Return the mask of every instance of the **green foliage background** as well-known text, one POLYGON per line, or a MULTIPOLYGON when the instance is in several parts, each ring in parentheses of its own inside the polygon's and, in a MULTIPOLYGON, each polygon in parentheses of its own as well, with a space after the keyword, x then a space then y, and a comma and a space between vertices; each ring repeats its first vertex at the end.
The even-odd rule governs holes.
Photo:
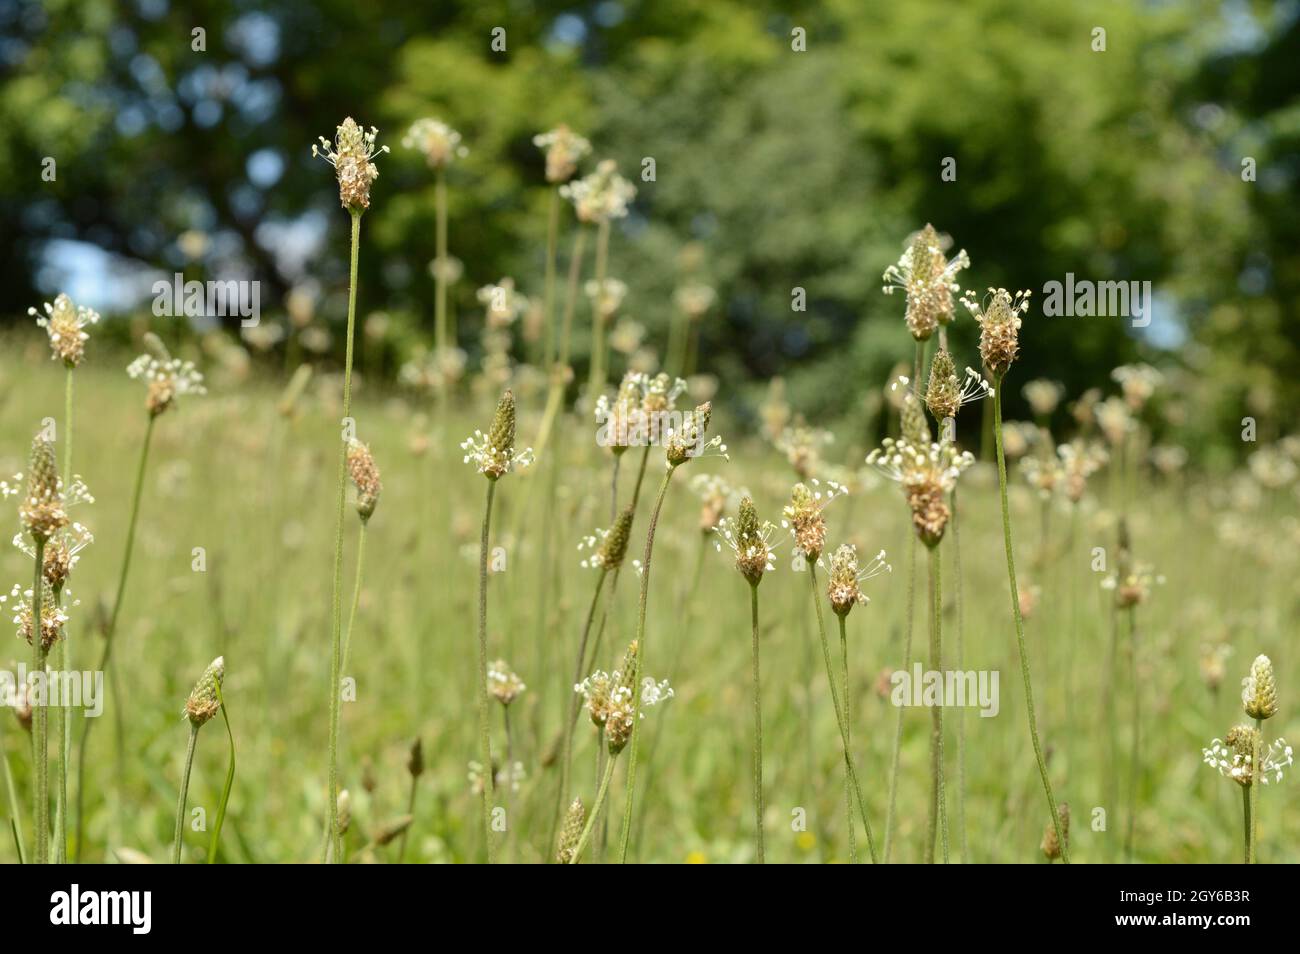
MULTIPOLYGON (((1 5, 0 176, 0 315, 13 320, 61 286, 47 256, 50 239, 79 239, 114 253, 121 277, 137 263, 190 275, 256 276, 272 309, 293 284, 312 277, 332 291, 343 285, 346 217, 336 214, 332 180, 308 148, 347 114, 378 126, 395 153, 382 161, 363 263, 364 308, 387 310, 395 324, 389 372, 431 329, 432 183, 421 161, 398 145, 412 119, 435 114, 462 131, 472 153, 451 174, 451 251, 467 265, 456 291, 465 341, 476 342, 474 289, 509 273, 527 293, 540 291, 545 191, 533 133, 565 120, 632 176, 653 155, 658 181, 641 183, 635 211, 615 236, 612 271, 630 285, 629 309, 663 349, 683 244, 701 241, 720 303, 704 328, 701 364, 753 404, 767 377, 787 375, 794 403, 810 414, 851 414, 909 347, 898 331, 902 301, 880 296, 880 274, 913 229, 930 220, 973 257, 965 284, 1035 288, 1065 277, 1151 281, 1162 301, 1157 340, 1136 339, 1119 319, 1041 321, 1020 370, 1062 380, 1072 396, 1138 354, 1179 367, 1169 421, 1184 444, 1230 450, 1243 414, 1260 417, 1263 435, 1285 431, 1284 411, 1297 405, 1300 268, 1294 209, 1300 172, 1296 6, 1284 3, 1052 4, 1003 1, 797 3, 669 0, 589 3, 230 2, 11 0, 1 5), (285 261, 278 225, 322 232, 304 261, 285 261), (250 178, 249 156, 267 149, 284 165, 273 183, 250 178), (189 263, 176 245, 187 229, 212 237, 206 258, 189 263), (791 287, 807 289, 808 311, 790 311, 791 287), (939 181, 943 157, 957 160, 957 181, 939 181), (41 181, 41 159, 57 159, 57 181, 41 181), (506 29, 507 51, 490 50, 493 28, 506 29), (1241 180, 1245 156, 1257 162, 1257 182, 1241 180), (806 30, 806 52, 791 50, 793 28, 806 30), (1106 52, 1092 50, 1094 27, 1106 29, 1106 52), (191 50, 193 28, 205 29, 206 51, 191 50)), ((331 296, 324 317, 342 321, 343 296, 331 296)), ((956 344, 969 349, 972 327, 963 322, 956 344)))

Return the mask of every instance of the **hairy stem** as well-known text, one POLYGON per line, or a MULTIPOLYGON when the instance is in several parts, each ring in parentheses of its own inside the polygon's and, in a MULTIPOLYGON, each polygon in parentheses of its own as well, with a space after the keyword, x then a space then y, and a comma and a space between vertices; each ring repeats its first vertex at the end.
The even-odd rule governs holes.
POLYGON ((604 772, 602 776, 596 799, 576 846, 569 864, 578 864, 592 833, 597 818, 600 814, 606 799, 609 785, 617 759, 617 755, 611 755, 607 760, 604 772))
MULTIPOLYGON (((113 606, 104 636, 104 645, 97 668, 98 673, 106 670, 110 657, 130 567, 146 469, 154 426, 155 417, 150 414, 143 440, 136 475, 124 552, 120 568, 113 606)), ((99 720, 83 718, 82 729, 78 745, 78 775, 76 841, 75 860, 80 862, 83 837, 86 754, 88 739, 91 728, 99 720)))
POLYGON ((182 837, 187 797, 199 726, 191 721, 190 731, 181 783, 178 798, 171 862, 178 865, 181 860, 182 837))
POLYGON ((368 524, 366 520, 361 520, 358 535, 354 589, 349 614, 347 628, 345 632, 340 675, 347 671, 350 655, 350 649, 360 597, 362 584, 365 549, 368 524))
POLYGON ((751 583, 752 663, 752 687, 754 722, 753 773, 753 798, 755 811, 757 863, 764 864, 763 803, 761 693, 759 647, 758 588, 757 583, 751 583))
MULTIPOLYGON (((562 827, 564 814, 569 802, 573 735, 580 706, 578 693, 570 692, 571 697, 563 729, 561 779, 558 794, 558 807, 551 842, 556 845, 554 833, 562 827)), ((600 594, 609 571, 603 567, 599 571, 596 584, 585 620, 577 654, 571 687, 581 682, 584 670, 587 645, 600 594)))
MULTIPOLYGON (((944 770, 944 750, 943 703, 942 697, 937 704, 931 707, 932 730, 931 739, 931 761, 932 791, 926 848, 929 860, 933 863, 936 832, 941 843, 943 863, 949 863, 949 851, 944 770)), ((934 671, 943 674, 942 642, 941 559, 939 547, 935 546, 928 549, 930 588, 931 592, 930 665, 934 671)))
POLYGON ((664 475, 649 522, 643 557, 636 635, 637 650, 635 664, 633 722, 626 782, 626 792, 623 825, 620 838, 620 863, 625 863, 630 835, 635 788, 636 760, 640 731, 642 689, 640 675, 644 670, 646 638, 646 623, 651 564, 656 530, 664 499, 676 467, 670 465, 664 475))
MULTIPOLYGON (((885 830, 884 861, 889 864, 893 842, 897 789, 898 785, 905 706, 898 706, 891 762, 891 772, 885 830)), ((908 556, 908 579, 904 636, 904 656, 903 671, 910 674, 912 663, 912 645, 915 592, 916 562, 916 536, 909 531, 908 556)))
POLYGON ((478 615, 478 669, 477 680, 479 752, 483 775, 481 802, 481 812, 486 855, 489 864, 494 861, 494 845, 492 837, 490 800, 495 781, 491 757, 489 729, 489 707, 487 685, 487 605, 488 561, 490 526, 496 481, 489 478, 481 534, 479 570, 478 615))
MULTIPOLYGON (((36 864, 49 863, 49 844, 48 735, 49 691, 47 682, 42 696, 34 707, 35 780, 35 788, 36 864)), ((35 543, 34 578, 31 612, 31 638, 33 650, 32 672, 44 680, 46 664, 47 650, 44 644, 42 618, 44 538, 36 538, 35 543)))
MULTIPOLYGON (((347 476, 346 463, 347 442, 340 439, 336 505, 336 526, 332 586, 332 607, 328 761, 328 821, 326 833, 326 856, 339 864, 342 859, 342 851, 328 851, 337 837, 337 802, 339 791, 338 758, 339 725, 341 704, 340 691, 342 656, 343 543, 347 476)), ((343 416, 345 428, 351 416, 351 394, 361 211, 351 210, 351 225, 349 289, 344 382, 343 387, 343 416)))
POLYGON ((1258 862, 1257 851, 1258 791, 1263 779, 1263 773, 1260 768, 1263 736, 1262 719, 1258 718, 1255 721, 1255 732, 1252 745, 1251 784, 1249 788, 1249 830, 1247 850, 1247 864, 1253 864, 1258 862))
MULTIPOLYGON (((955 586, 954 591, 957 626, 956 636, 957 670, 964 673, 964 622, 963 581, 961 559, 957 497, 957 491, 955 487, 952 494, 952 514, 950 522, 954 563, 955 586)), ((958 782, 956 797, 956 810, 960 859, 963 864, 968 863, 968 854, 965 809, 966 778, 965 749, 965 707, 957 709, 957 760, 958 782)))
MULTIPOLYGON (((846 615, 837 614, 839 629, 842 669, 842 692, 845 720, 844 742, 847 749, 851 744, 852 709, 850 693, 849 664, 846 629, 846 615)), ((846 823, 847 827, 850 863, 857 864, 856 834, 853 819, 852 790, 852 781, 846 767, 845 783, 846 823)))
POLYGON ((1012 612, 1016 631, 1018 652, 1024 685, 1028 722, 1037 763, 1051 818, 1060 848, 1063 863, 1069 864, 1069 849, 1061 827, 1055 799, 1040 742, 1035 715, 1030 671, 1019 604, 1012 540, 1002 428, 1001 400, 1003 388, 1003 376, 999 375, 995 381, 994 396, 994 429, 1005 552, 1007 561, 1012 612))
POLYGON ((843 748, 846 772, 857 802, 867 838, 869 851, 873 864, 878 861, 873 835, 851 754, 848 726, 845 711, 841 707, 835 675, 830 653, 817 579, 815 562, 809 560, 810 587, 816 613, 819 634, 832 700, 843 748))

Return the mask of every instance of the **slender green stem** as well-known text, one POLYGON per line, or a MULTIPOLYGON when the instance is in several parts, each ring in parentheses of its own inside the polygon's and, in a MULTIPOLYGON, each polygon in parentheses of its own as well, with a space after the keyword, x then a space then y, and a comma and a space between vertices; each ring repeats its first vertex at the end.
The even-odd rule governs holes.
POLYGON ((74 371, 73 367, 67 367, 65 375, 65 416, 63 436, 64 454, 63 479, 65 487, 70 485, 72 476, 72 450, 74 371))
MULTIPOLYGON (((414 817, 415 803, 418 786, 418 775, 412 775, 408 797, 407 810, 407 814, 414 817)), ((408 825, 402 832, 399 838, 399 846, 397 862, 400 864, 403 863, 406 851, 408 833, 411 826, 408 825)))
POLYGON ((809 561, 808 565, 811 591, 818 625, 818 631, 834 709, 843 749, 846 771, 859 807, 859 813, 862 819, 873 864, 878 861, 874 838, 851 754, 847 721, 839 698, 836 678, 832 663, 817 579, 815 562, 809 561))
MULTIPOLYGON (((949 849, 945 781, 944 750, 943 701, 941 697, 931 708, 932 727, 931 752, 932 793, 927 843, 928 860, 934 861, 936 828, 942 849, 942 859, 945 864, 949 862, 949 849)), ((941 554, 938 545, 928 548, 930 586, 931 594, 930 665, 936 673, 943 674, 942 639, 941 554)))
POLYGON ((26 862, 23 846, 23 834, 21 820, 21 807, 18 799, 8 752, 0 745, 0 764, 3 768, 6 791, 9 806, 10 820, 19 864, 26 862))
MULTIPOLYGON (((66 705, 60 705, 58 726, 59 774, 56 804, 55 863, 67 863, 67 832, 69 759, 71 746, 71 721, 66 705)), ((65 488, 71 486, 72 472, 74 369, 70 366, 65 369, 65 415, 63 435, 64 454, 63 481, 65 488)), ((59 670, 70 671, 72 664, 71 649, 66 625, 61 633, 59 670)), ((62 588, 61 584, 55 591, 55 599, 61 606, 62 588)))
POLYGON ((172 855, 171 860, 173 864, 179 864, 181 860, 182 837, 187 797, 196 745, 196 741, 199 728, 198 724, 191 722, 183 773, 178 798, 172 855))
POLYGON ((611 778, 617 761, 617 755, 611 755, 607 760, 596 799, 576 846, 569 864, 578 864, 591 835, 597 819, 600 815, 605 803, 611 778))
POLYGON ((215 823, 211 834, 206 862, 210 864, 215 863, 221 835, 227 811, 236 769, 236 748, 233 733, 228 717, 228 708, 224 700, 220 680, 214 686, 227 735, 229 752, 229 762, 218 807, 215 823))
MULTIPOLYGON (((70 747, 70 721, 67 701, 60 698, 56 731, 59 751, 59 769, 56 796, 55 833, 55 863, 62 864, 67 863, 67 798, 68 758, 70 747)), ((68 642, 68 629, 65 624, 61 629, 58 650, 59 657, 55 667, 58 672, 66 672, 71 670, 68 642)), ((53 587, 53 597, 56 605, 62 607, 63 584, 53 587)))
MULTIPOLYGON (((839 629, 843 682, 842 691, 845 719, 845 735, 844 740, 846 747, 851 745, 852 712, 846 627, 846 615, 837 614, 839 629)), ((858 864, 855 828, 853 818, 852 782, 846 768, 845 781, 846 821, 848 836, 850 864, 858 864)))
MULTIPOLYGON (((886 820, 884 852, 884 862, 889 864, 893 845, 896 800, 900 768, 900 762, 905 706, 898 706, 891 762, 891 772, 886 820)), ((910 674, 912 663, 912 646, 915 592, 917 536, 908 529, 908 580, 906 606, 906 619, 904 631, 904 656, 903 671, 910 674)), ((920 350, 918 345, 918 364, 920 350)))
POLYGON ((755 811, 757 863, 764 864, 763 801, 762 741, 760 666, 759 653, 758 588, 757 583, 751 583, 752 663, 752 695, 754 719, 753 780, 753 798, 755 811))
POLYGON ((1258 794, 1264 775, 1260 765, 1263 738, 1262 719, 1255 719, 1255 732, 1252 745, 1251 782, 1249 789, 1249 830, 1247 854, 1247 864, 1258 863, 1257 847, 1258 794))
POLYGON ((342 657, 341 673, 346 673, 350 657, 350 648, 361 592, 364 560, 368 521, 363 519, 360 523, 358 535, 354 589, 344 641, 344 647, 342 657))
POLYGON ((554 359, 555 346, 554 305, 557 265, 560 200, 558 189, 551 189, 548 201, 548 217, 544 288, 543 331, 543 358, 541 367, 549 369, 554 359))
POLYGON ((635 789, 636 761, 640 732, 642 688, 640 674, 645 671, 646 622, 651 564, 656 530, 663 503, 676 466, 670 465, 665 472, 650 518, 643 555, 636 635, 637 651, 635 665, 633 727, 630 742, 630 753, 626 781, 626 792, 623 825, 620 838, 620 863, 625 863, 631 828, 635 789))
POLYGON ((445 358, 445 351, 451 343, 448 337, 447 302, 447 195, 444 169, 439 168, 436 173, 435 185, 436 247, 436 262, 434 271, 435 283, 435 346, 440 358, 445 358))
MULTIPOLYGON (((951 500, 952 513, 950 522, 954 563, 955 586, 954 592, 957 627, 956 636, 957 670, 965 673, 964 646, 964 601, 958 514, 957 491, 954 487, 951 500)), ((960 858, 963 864, 968 863, 968 855, 965 808, 966 779, 965 748, 965 706, 957 709, 957 756, 958 786, 956 796, 956 809, 960 858)))
POLYGON ((1125 841, 1125 856, 1127 861, 1132 862, 1135 836, 1137 805, 1141 766, 1140 754, 1141 734, 1141 693, 1138 678, 1138 639, 1136 621, 1136 607, 1130 607, 1128 613, 1130 644, 1130 680, 1133 708, 1132 733, 1132 745, 1130 753, 1130 763, 1127 822, 1125 841))
POLYGON ((1034 708, 1031 679, 1019 602, 1012 542, 1004 448, 1003 443, 1001 401, 1003 389, 1003 375, 998 375, 995 380, 994 397, 994 428, 1005 551, 1007 561, 1012 612, 1017 636, 1017 644, 1024 685, 1028 721, 1035 755, 1050 814, 1060 848, 1063 863, 1069 864, 1069 851, 1067 842, 1062 831, 1056 803, 1039 738, 1034 708))
MULTIPOLYGON (((556 844, 554 834, 562 825, 562 817, 569 803, 573 734, 579 711, 579 698, 577 692, 571 692, 567 718, 563 726, 561 781, 559 786, 557 815, 550 843, 556 844)), ((585 620, 575 663, 573 685, 577 685, 583 678, 587 645, 600 594, 609 571, 603 567, 599 570, 596 584, 585 620)))
POLYGON ((49 863, 49 843, 48 738, 49 688, 45 675, 47 649, 44 644, 42 618, 44 538, 35 538, 34 579, 31 612, 31 635, 33 651, 32 673, 45 681, 45 687, 34 709, 34 742, 36 746, 35 771, 35 790, 36 864, 49 863))
MULTIPOLYGON (((148 420, 138 463, 124 552, 120 568, 113 606, 104 636, 104 645, 97 668, 98 673, 106 671, 110 657, 131 564, 146 468, 156 418, 151 414, 148 420)), ((78 746, 78 773, 76 843, 75 860, 80 862, 83 837, 86 754, 89 732, 98 719, 83 718, 81 735, 78 746)))
POLYGON ((550 383, 547 402, 535 447, 535 455, 539 460, 544 457, 550 435, 563 403, 564 392, 569 372, 568 368, 571 334, 579 280, 587 235, 587 227, 580 225, 575 236, 566 285, 565 299, 559 349, 556 363, 550 370, 550 383))
POLYGON ((604 311, 604 287, 607 271, 608 250, 610 231, 609 220, 600 222, 597 234, 595 269, 595 277, 597 292, 593 299, 592 316, 592 340, 590 366, 590 376, 588 400, 593 406, 599 394, 603 391, 606 382, 605 359, 605 324, 607 317, 604 311))
MULTIPOLYGON (((342 651, 343 544, 347 476, 346 461, 347 442, 341 439, 338 454, 338 470, 336 504, 336 525, 332 589, 332 614, 328 762, 328 826, 326 832, 326 857, 337 863, 341 862, 342 851, 328 851, 337 839, 337 803, 339 791, 338 756, 342 651)), ((346 423, 351 416, 351 395, 360 229, 362 211, 353 209, 351 215, 350 268, 344 381, 343 388, 343 418, 346 423)))
POLYGON ((479 752, 483 775, 483 782, 481 798, 481 812, 486 856, 489 864, 494 861, 495 851, 491 828, 491 799, 495 781, 491 757, 489 726, 489 707, 487 685, 487 593, 490 526, 496 480, 489 477, 481 536, 479 571, 478 617, 478 672, 477 677, 479 752))
POLYGON ((1252 855, 1252 824, 1251 789, 1255 786, 1251 785, 1241 787, 1243 804, 1243 834, 1245 857, 1245 864, 1251 864, 1253 860, 1252 855))

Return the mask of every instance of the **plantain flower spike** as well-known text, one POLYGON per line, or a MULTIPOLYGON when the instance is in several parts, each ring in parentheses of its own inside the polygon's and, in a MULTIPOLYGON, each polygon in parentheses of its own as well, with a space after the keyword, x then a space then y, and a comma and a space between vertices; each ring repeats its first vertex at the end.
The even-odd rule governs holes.
POLYGON ((1277 713, 1278 707, 1273 666, 1268 656, 1260 654, 1252 663, 1250 675, 1243 679, 1242 700, 1244 710, 1250 717, 1261 720, 1270 718, 1277 713))
POLYGON ((341 206, 355 214, 363 213, 370 206, 370 188, 378 176, 378 169, 372 161, 378 155, 389 151, 388 145, 375 149, 376 127, 365 132, 350 116, 336 128, 335 142, 331 144, 325 137, 319 137, 319 145, 312 145, 312 155, 325 158, 336 169, 341 206))
POLYGON ((185 705, 185 714, 194 727, 200 727, 212 718, 220 708, 220 702, 218 691, 224 680, 224 657, 217 657, 206 669, 194 687, 185 705))

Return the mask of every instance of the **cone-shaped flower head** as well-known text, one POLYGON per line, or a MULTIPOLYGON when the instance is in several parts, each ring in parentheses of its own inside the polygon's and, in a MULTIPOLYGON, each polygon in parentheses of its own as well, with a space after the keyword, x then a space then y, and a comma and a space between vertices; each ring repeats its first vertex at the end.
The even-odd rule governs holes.
POLYGON ((996 379, 1001 379, 1018 355, 1018 334, 1021 327, 1021 315, 1028 311, 1030 291, 1017 291, 1014 296, 1004 288, 991 288, 982 305, 969 295, 963 298, 963 303, 980 326, 980 352, 985 366, 996 379))
POLYGON ((363 522, 367 522, 376 508, 382 489, 380 474, 368 445, 351 438, 348 445, 346 457, 348 471, 357 491, 356 508, 363 522))
POLYGON ((736 521, 723 520, 720 531, 735 555, 735 566, 752 586, 758 586, 765 572, 773 568, 772 556, 773 552, 769 542, 773 528, 770 523, 760 522, 753 501, 748 495, 741 500, 736 521))
POLYGON ((47 331, 53 358, 62 360, 67 368, 76 368, 83 360, 85 342, 90 338, 85 328, 99 321, 100 315, 90 308, 75 305, 67 294, 60 293, 52 304, 44 303, 45 316, 41 317, 35 308, 29 308, 29 314, 37 318, 37 324, 47 331))
POLYGON ((1261 720, 1271 718, 1278 710, 1274 670, 1270 658, 1261 654, 1256 657, 1252 664, 1249 676, 1243 679, 1242 700, 1244 710, 1250 717, 1261 720))
MULTIPOLYGON (((1225 777, 1230 778, 1243 787, 1251 786, 1257 774, 1253 771, 1254 749, 1259 740, 1257 731, 1254 726, 1242 724, 1230 729, 1224 740, 1214 739, 1210 747, 1203 749, 1203 761, 1225 777)), ((1258 776, 1264 785, 1275 784, 1282 780, 1286 768, 1293 764, 1294 758, 1293 748, 1281 737, 1264 746, 1260 744, 1260 770, 1258 776)))
POLYGON ((413 742, 408 755, 407 764, 408 773, 414 778, 417 778, 423 774, 425 766, 423 757, 422 742, 418 736, 413 742))
POLYGON ((20 518, 24 528, 35 541, 47 541, 55 532, 68 524, 62 485, 59 476, 57 461, 53 442, 39 436, 33 439, 26 495, 20 506, 20 518))
POLYGON ((424 155, 430 168, 437 169, 445 169, 455 158, 462 158, 468 155, 468 149, 461 144, 461 134, 442 121, 432 118, 422 118, 414 122, 402 139, 402 144, 407 148, 416 150, 424 155))
POLYGON ((603 223, 626 216, 631 202, 636 194, 636 188, 617 173, 617 163, 607 159, 600 162, 591 174, 560 187, 560 195, 573 203, 577 217, 582 223, 603 223))
POLYGON ((886 439, 880 447, 867 456, 867 463, 873 465, 885 476, 901 484, 911 511, 914 528, 922 542, 932 548, 940 542, 951 514, 946 497, 954 488, 961 473, 973 463, 973 456, 968 452, 958 452, 951 442, 914 444, 907 440, 886 439))
POLYGON ((508 665, 504 660, 498 659, 489 664, 487 676, 487 688, 489 693, 504 706, 509 706, 527 687, 520 678, 508 665))
POLYGON ((946 325, 953 318, 953 294, 960 290, 954 278, 960 270, 969 267, 969 258, 964 250, 951 260, 946 259, 941 239, 933 227, 928 224, 917 233, 897 264, 890 266, 884 273, 885 286, 883 290, 887 295, 900 288, 905 292, 907 299, 905 318, 910 333, 918 341, 927 340, 940 325, 946 325))
POLYGON ((931 434, 922 405, 913 392, 909 388, 903 395, 900 416, 900 430, 904 439, 915 446, 921 446, 927 444, 931 441, 931 434))
POLYGON ((825 545, 826 531, 826 523, 821 511, 807 485, 798 482, 793 488, 791 501, 784 510, 784 516, 793 532, 796 549, 801 552, 811 561, 816 561, 820 556, 825 545))
POLYGON ((558 845, 557 860, 562 864, 569 864, 574 862, 577 847, 585 821, 585 811, 581 798, 575 798, 566 811, 565 818, 558 845))
POLYGON ((325 137, 319 137, 319 145, 312 145, 312 156, 322 156, 336 168, 341 205, 353 212, 364 212, 370 206, 370 188, 378 176, 378 170, 372 161, 378 155, 389 151, 388 146, 375 148, 377 129, 372 127, 366 132, 350 116, 336 128, 335 142, 331 144, 325 137))
MULTIPOLYGON (((39 628, 42 648, 47 652, 63 634, 63 628, 69 617, 63 612, 54 596, 52 586, 43 579, 42 584, 41 620, 39 628)), ((16 583, 7 597, 0 595, 0 604, 11 599, 14 611, 12 620, 17 628, 17 635, 31 645, 35 636, 36 628, 33 624, 33 590, 24 590, 16 583)))
POLYGON ((156 417, 174 406, 176 398, 189 394, 206 395, 202 374, 198 372, 192 362, 172 358, 165 345, 155 334, 145 334, 144 341, 148 353, 138 356, 127 368, 128 377, 143 380, 147 383, 146 408, 151 416, 156 417))
MULTIPOLYGON (((1058 840, 1055 826, 1050 820, 1046 826, 1040 846, 1045 856, 1051 861, 1061 857, 1062 846, 1058 840)), ((1057 808, 1057 812, 1061 830, 1061 836, 1065 841, 1068 849, 1069 837, 1069 826, 1070 816, 1068 803, 1063 802, 1057 808)))
POLYGON ((579 546, 580 550, 587 549, 593 552, 581 561, 583 568, 596 568, 606 570, 616 570, 623 564, 630 538, 630 533, 634 518, 634 509, 629 505, 620 512, 613 526, 607 530, 597 530, 595 534, 584 539, 579 546))
POLYGON ((195 685, 185 705, 185 714, 194 726, 201 726, 212 718, 217 712, 220 706, 218 691, 224 680, 224 657, 217 657, 205 670, 202 676, 195 685))
POLYGON ((554 184, 566 182, 575 174, 578 162, 592 151, 588 140, 572 131, 567 125, 561 124, 555 128, 544 133, 537 134, 533 139, 534 145, 545 152, 547 181, 554 184))
POLYGON ((952 358, 947 350, 940 348, 932 361, 928 385, 925 395, 925 403, 937 421, 955 417, 962 406, 992 394, 994 389, 974 370, 968 367, 964 379, 958 377, 952 358))
POLYGON ((726 457, 726 447, 718 436, 705 440, 711 416, 711 403, 707 402, 696 407, 694 411, 684 414, 680 428, 669 433, 666 448, 666 458, 669 467, 677 467, 694 457, 702 456, 710 450, 716 449, 721 456, 726 457))
POLYGON ((350 794, 347 789, 340 789, 336 801, 336 833, 340 836, 346 834, 350 827, 351 821, 351 803, 350 794))
POLYGON ((475 464, 478 471, 490 480, 497 480, 512 469, 526 467, 532 462, 533 456, 530 448, 518 453, 514 449, 516 426, 516 408, 513 393, 508 390, 503 393, 497 407, 487 436, 476 430, 473 436, 462 443, 461 448, 466 451, 464 462, 475 464))
POLYGON ((833 611, 839 616, 846 616, 856 604, 869 602, 869 598, 861 591, 861 583, 882 573, 891 572, 891 566, 885 562, 885 551, 881 549, 865 568, 860 568, 856 547, 845 543, 837 549, 832 557, 828 588, 828 595, 833 611))

